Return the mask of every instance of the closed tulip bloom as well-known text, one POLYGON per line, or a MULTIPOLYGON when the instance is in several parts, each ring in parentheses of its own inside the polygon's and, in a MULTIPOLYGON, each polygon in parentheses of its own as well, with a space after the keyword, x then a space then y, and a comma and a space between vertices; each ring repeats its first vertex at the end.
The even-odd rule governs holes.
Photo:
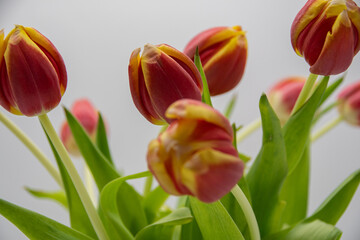
POLYGON ((16 26, 4 40, 4 31, 0 30, 0 105, 13 114, 31 116, 35 116, 47 113, 58 105, 65 91, 67 84, 67 77, 65 65, 61 56, 55 47, 48 39, 33 28, 20 26, 16 26))
POLYGON ((212 202, 219 199, 231 190, 243 175, 244 164, 240 159, 236 149, 232 146, 233 136, 232 127, 227 119, 221 114, 209 106, 194 100, 184 99, 176 102, 169 107, 166 113, 166 117, 173 120, 169 127, 155 139, 150 142, 148 149, 147 157, 148 167, 165 191, 174 195, 191 195, 196 197, 203 202, 212 202))
MULTIPOLYGON (((98 118, 98 112, 88 99, 80 99, 75 101, 71 109, 71 111, 74 116, 79 122, 83 127, 93 141, 95 141, 97 132, 98 118)), ((62 126, 60 131, 60 135, 61 139, 69 153, 76 156, 80 156, 80 152, 74 138, 67 121, 65 121, 62 126)))
POLYGON ((284 125, 289 118, 291 114, 292 110, 301 91, 305 83, 306 79, 305 77, 299 77, 295 76, 293 77, 289 77, 282 80, 275 84, 269 91, 267 95, 270 103, 272 107, 277 115, 282 125, 284 125))
POLYGON ((186 55, 175 49, 167 45, 163 44, 155 46, 149 44, 145 45, 141 57, 140 55, 140 48, 134 50, 131 55, 128 69, 130 88, 133 100, 137 108, 144 117, 153 124, 165 124, 168 120, 165 116, 166 109, 174 102, 180 99, 187 98, 201 100, 202 82, 200 74, 193 62, 186 55))
POLYGON ((344 72, 350 65, 354 56, 360 51, 360 8, 351 0, 309 0, 296 16, 291 28, 291 39, 292 45, 297 54, 304 57, 310 66, 310 72, 314 74, 325 75, 334 75, 344 72))
POLYGON ((200 57, 208 83, 210 94, 213 96, 227 92, 237 86, 243 75, 246 63, 247 55, 247 40, 244 32, 240 26, 236 26, 232 27, 217 27, 209 29, 198 34, 189 42, 185 48, 184 53, 193 59, 197 48, 198 47, 200 57))
POLYGON ((359 126, 360 126, 360 81, 357 82, 352 84, 342 90, 338 96, 338 109, 340 113, 344 120, 352 125, 359 126))

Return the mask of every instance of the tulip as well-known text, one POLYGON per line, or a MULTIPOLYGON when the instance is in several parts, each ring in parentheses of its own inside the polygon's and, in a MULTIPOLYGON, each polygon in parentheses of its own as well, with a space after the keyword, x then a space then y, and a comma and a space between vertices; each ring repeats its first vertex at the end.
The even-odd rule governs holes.
POLYGON ((344 72, 350 65, 354 56, 360 51, 360 8, 351 0, 309 0, 296 16, 291 28, 291 39, 292 45, 297 54, 304 57, 310 66, 310 72, 314 74, 323 75, 334 75, 344 72))
POLYGON ((200 58, 202 63, 209 87, 210 94, 213 96, 227 92, 237 86, 243 75, 247 57, 247 40, 244 32, 240 26, 236 26, 232 27, 217 27, 209 29, 198 34, 189 42, 185 48, 184 53, 193 59, 198 46, 200 58))
POLYGON ((17 26, 4 38, 4 31, 0 30, 0 105, 13 114, 31 116, 35 116, 44 114, 56 107, 59 103, 65 91, 67 83, 67 76, 65 66, 62 57, 52 43, 35 29, 29 27, 17 26))
POLYGON ((166 111, 166 117, 173 120, 168 128, 149 144, 147 156, 148 167, 165 191, 174 195, 191 195, 196 197, 203 202, 212 202, 218 200, 232 189, 242 176, 244 165, 240 159, 236 149, 232 146, 233 136, 232 127, 227 119, 221 114, 209 106, 198 101, 187 99, 182 99, 172 104, 166 111))
POLYGON ((186 55, 175 49, 167 45, 163 44, 155 46, 148 44, 144 46, 143 54, 140 57, 140 48, 134 50, 131 55, 128 69, 130 88, 133 100, 137 108, 144 117, 153 124, 165 124, 168 120, 165 116, 166 109, 174 102, 180 99, 187 98, 201 100, 202 82, 200 74, 193 62, 186 55))
POLYGON ((358 81, 343 89, 338 96, 338 108, 339 112, 345 121, 352 125, 356 126, 360 126, 360 81, 358 81))
MULTIPOLYGON (((95 108, 91 103, 91 102, 86 99, 80 99, 75 101, 71 109, 71 112, 83 127, 93 141, 95 141, 97 132, 98 118, 98 112, 95 108)), ((79 156, 80 152, 77 145, 69 126, 68 122, 66 120, 62 125, 60 132, 60 136, 62 141, 68 152, 75 156, 79 156)))
POLYGON ((282 80, 276 84, 269 90, 268 97, 269 101, 271 105, 278 117, 283 126, 289 118, 300 93, 305 83, 306 78, 302 77, 289 77, 282 80))

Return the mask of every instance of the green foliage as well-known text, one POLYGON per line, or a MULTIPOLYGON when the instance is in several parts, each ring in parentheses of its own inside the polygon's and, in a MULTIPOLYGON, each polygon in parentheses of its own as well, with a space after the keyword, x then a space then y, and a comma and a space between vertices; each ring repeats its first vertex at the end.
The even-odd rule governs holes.
POLYGON ((173 212, 152 224, 149 225, 144 228, 136 235, 135 240, 147 240, 151 239, 162 240, 168 240, 172 238, 176 226, 184 224, 191 222, 192 218, 193 218, 188 208, 180 208, 173 211, 173 212))
POLYGON ((67 198, 65 192, 61 190, 57 191, 50 191, 38 190, 27 187, 25 187, 25 190, 33 196, 42 199, 47 199, 52 200, 58 203, 64 207, 64 208, 68 208, 67 198))
POLYGON ((15 225, 20 230, 31 240, 90 240, 93 239, 77 231, 59 223, 44 216, 8 202, 4 200, 0 199, 0 214, 2 215, 15 225))
POLYGON ((263 143, 260 152, 246 177, 251 195, 252 204, 259 226, 262 237, 263 236, 280 229, 279 220, 283 205, 279 200, 279 195, 282 184, 287 174, 287 167, 285 145, 281 129, 280 122, 270 105, 265 95, 263 95, 260 100, 260 109, 262 121, 263 133, 263 143))
POLYGON ((197 198, 190 197, 190 203, 191 209, 198 225, 204 240, 212 240, 216 239, 227 240, 244 240, 244 238, 240 231, 220 201, 208 204, 202 202, 196 199, 197 198))
POLYGON ((113 165, 113 161, 111 155, 107 137, 106 126, 103 119, 102 115, 99 112, 97 130, 96 141, 96 145, 101 152, 111 164, 113 165))
POLYGON ((200 73, 202 80, 203 90, 202 97, 202 101, 210 106, 212 106, 211 98, 209 90, 207 81, 202 65, 199 54, 198 49, 197 47, 194 57, 194 62, 200 73))
POLYGON ((317 220, 310 222, 306 223, 302 223, 298 225, 289 232, 284 239, 285 240, 307 240, 311 239, 322 240, 336 240, 341 238, 342 232, 334 226, 331 225, 323 222, 319 220, 317 220))
POLYGON ((147 218, 150 223, 152 222, 159 217, 159 213, 158 212, 160 208, 165 202, 168 198, 169 194, 164 191, 160 185, 153 190, 145 197, 144 198, 143 203, 143 207, 145 211, 147 218))
POLYGON ((81 125, 73 115, 65 108, 65 112, 67 120, 75 140, 80 150, 80 151, 91 171, 100 192, 104 186, 109 182, 117 178, 121 175, 118 173, 110 162, 93 143, 86 132, 81 125))

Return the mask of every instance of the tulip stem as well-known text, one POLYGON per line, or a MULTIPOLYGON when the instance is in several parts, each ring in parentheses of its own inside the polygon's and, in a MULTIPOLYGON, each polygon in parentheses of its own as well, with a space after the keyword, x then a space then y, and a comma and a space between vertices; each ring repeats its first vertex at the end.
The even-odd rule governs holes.
POLYGON ((312 91, 312 89, 315 83, 318 76, 318 75, 310 73, 307 80, 306 80, 305 84, 302 89, 296 102, 291 113, 291 115, 293 114, 302 107, 303 104, 305 103, 312 91))
POLYGON ((144 190, 143 194, 145 198, 150 192, 152 187, 153 179, 153 175, 151 175, 147 177, 145 183, 144 190))
POLYGON ((239 186, 236 184, 234 188, 231 191, 231 192, 237 201, 243 212, 246 220, 247 221, 250 233, 250 236, 252 240, 260 240, 260 233, 257 221, 255 215, 249 202, 247 198, 239 186))
POLYGON ((45 168, 61 188, 63 188, 63 185, 61 177, 59 172, 51 162, 40 149, 19 127, 1 112, 0 113, 0 121, 19 139, 32 153, 40 162, 45 168))
POLYGON ((82 202, 96 233, 100 240, 108 240, 109 238, 106 232, 103 224, 100 219, 100 218, 84 185, 70 157, 67 151, 52 125, 47 115, 43 114, 38 117, 42 125, 49 137, 60 157, 64 165, 70 176, 82 202))
POLYGON ((339 124, 339 123, 343 121, 343 117, 341 115, 336 118, 335 118, 327 123, 321 128, 311 136, 311 141, 313 142, 315 141, 329 131, 339 124))
POLYGON ((91 199, 94 205, 96 205, 96 199, 94 190, 93 177, 91 172, 85 161, 84 162, 84 171, 85 185, 91 199))
POLYGON ((239 133, 237 135, 237 143, 241 142, 243 140, 252 133, 256 130, 261 127, 262 123, 260 118, 256 119, 249 124, 244 127, 245 128, 240 129, 239 133))

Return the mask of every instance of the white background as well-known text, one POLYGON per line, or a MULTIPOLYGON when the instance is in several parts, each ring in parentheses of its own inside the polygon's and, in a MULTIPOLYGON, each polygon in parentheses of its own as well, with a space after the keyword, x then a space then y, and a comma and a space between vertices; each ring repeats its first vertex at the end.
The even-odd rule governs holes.
MULTIPOLYGON (((290 42, 290 26, 296 14, 305 3, 305 0, 246 1, 242 0, 212 1, 130 0, 126 1, 116 0, 90 1, 80 0, 72 1, 34 0, 30 1, 0 0, 0 28, 4 28, 7 34, 17 24, 34 27, 50 39, 61 53, 66 63, 68 74, 68 88, 60 104, 69 107, 74 100, 83 97, 88 97, 107 119, 111 131, 110 142, 116 165, 128 174, 146 170, 145 156, 148 142, 155 137, 159 129, 146 121, 134 106, 129 91, 127 69, 129 57, 133 49, 140 47, 147 43, 157 44, 166 43, 182 50, 188 41, 197 33, 211 27, 240 25, 247 31, 249 54, 245 74, 239 86, 230 93, 213 99, 216 108, 223 110, 232 93, 238 92, 239 99, 232 120, 238 124, 246 124, 259 117, 258 102, 260 95, 281 78, 293 75, 308 76, 308 64, 293 52, 290 42)), ((54 190, 58 187, 45 170, 31 154, 4 126, 0 124, 0 198, 4 199, 38 212, 68 225, 67 212, 55 203, 34 198, 24 191, 24 186, 47 190, 54 190)), ((341 123, 337 128, 316 142, 312 148, 311 183, 309 212, 311 213, 334 188, 351 173, 360 167, 360 129, 341 123)), ((344 231, 343 239, 352 240, 359 239, 360 231, 360 191, 358 191, 348 209, 337 226, 344 231)), ((6 114, 29 135, 53 161, 53 158, 37 119, 6 114)), ((26 239, 22 233, 0 215, 0 240, 16 240, 26 239)), ((240 144, 240 151, 255 157, 261 143, 261 130, 240 144)), ((360 79, 360 58, 358 54, 349 70, 344 86, 360 79)), ((65 117, 60 106, 48 114, 54 125, 58 129, 65 117)), ((336 116, 336 111, 332 111, 321 124, 336 116)), ((136 186, 140 189, 143 183, 135 181, 136 186)), ((76 164, 80 169, 81 163, 77 160, 76 164)))

